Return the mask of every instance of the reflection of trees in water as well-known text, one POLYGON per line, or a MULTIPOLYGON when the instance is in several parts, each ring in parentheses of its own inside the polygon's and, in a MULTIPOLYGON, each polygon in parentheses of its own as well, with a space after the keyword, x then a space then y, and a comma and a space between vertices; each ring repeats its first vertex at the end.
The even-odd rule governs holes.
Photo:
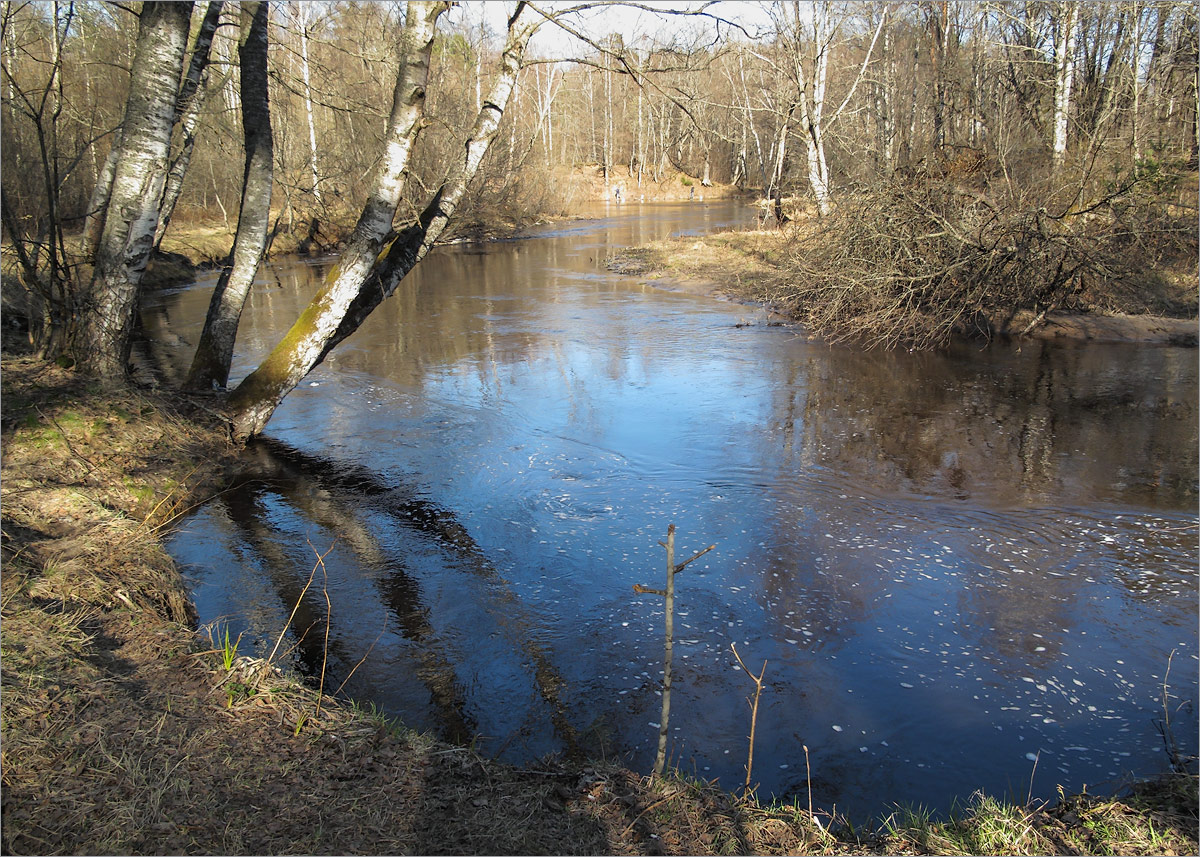
POLYGON ((792 466, 818 466, 870 490, 899 490, 961 499, 982 494, 990 503, 1061 501, 1064 493, 1089 503, 1096 495, 1173 506, 1190 505, 1196 495, 1197 444, 1195 370, 1180 366, 1179 349, 1127 348, 1115 356, 1103 348, 1060 346, 1032 341, 1018 353, 999 345, 983 353, 960 351, 944 354, 861 353, 845 349, 797 349, 795 360, 772 368, 777 391, 770 419, 771 432, 781 440, 772 449, 792 466))
POLYGON ((1067 636, 1075 626, 1073 601, 1078 595, 1079 583, 1070 577, 1054 578, 1035 568, 1010 569, 977 575, 971 585, 960 589, 957 598, 959 614, 970 619, 962 623, 964 636, 977 638, 977 654, 999 675, 1014 679, 1033 671, 1047 670, 1061 658, 1067 636))
MULTIPOLYGON (((983 495, 996 504, 1059 501, 1063 495, 1191 506, 1197 494, 1197 416, 1194 350, 1127 345, 996 344, 984 350, 967 344, 944 353, 864 352, 784 340, 768 341, 757 371, 769 374, 775 391, 763 453, 796 466, 821 466, 866 486, 962 499, 983 495)), ((483 403, 501 395, 506 374, 525 372, 525 360, 544 357, 559 361, 567 404, 587 419, 587 380, 593 372, 623 383, 639 383, 654 373, 659 345, 642 314, 607 311, 611 299, 630 299, 630 286, 600 278, 584 303, 600 328, 586 366, 568 365, 580 355, 560 333, 578 325, 579 296, 560 302, 563 273, 601 264, 583 257, 603 255, 603 246, 581 250, 563 239, 496 245, 484 253, 451 249, 433 254, 344 348, 330 357, 331 364, 419 391, 451 374, 476 383, 483 403)), ((291 323, 316 285, 321 267, 298 264, 279 269, 283 287, 268 282, 254 290, 239 339, 239 353, 253 353, 274 343, 277 325, 291 323)), ((153 338, 178 340, 178 320, 204 318, 206 290, 193 289, 159 300, 144 321, 153 338)))
MULTIPOLYGON (((236 544, 245 545, 257 559, 256 566, 262 570, 280 600, 284 618, 294 605, 297 609, 290 628, 296 639, 296 654, 305 675, 314 675, 320 672, 323 658, 323 641, 327 630, 325 608, 313 599, 319 597, 319 590, 302 596, 307 574, 299 575, 300 561, 281 544, 278 531, 266 523, 268 515, 262 501, 267 497, 266 491, 236 488, 225 492, 211 504, 214 509, 214 518, 222 527, 238 534, 236 544)), ((347 658, 337 639, 330 638, 331 657, 334 662, 342 662, 347 658)))
MULTIPOLYGON (((876 568, 853 562, 839 553, 830 553, 818 535, 810 531, 789 536, 766 544, 759 568, 760 588, 756 595, 761 604, 769 635, 777 640, 795 640, 795 646, 799 651, 817 652, 830 645, 840 644, 854 636, 854 626, 862 622, 869 612, 871 603, 883 592, 885 579, 876 568)), ((779 525, 794 531, 797 524, 780 521, 779 525)), ((785 510, 785 504, 776 504, 775 509, 785 510)))
MULTIPOLYGON (((1033 342, 1017 353, 998 347, 984 354, 876 354, 837 349, 796 349, 794 360, 774 366, 762 464, 795 476, 771 482, 779 497, 770 531, 780 536, 766 547, 761 580, 770 615, 778 628, 830 629, 837 639, 890 585, 891 575, 874 568, 874 550, 822 538, 826 532, 863 533, 868 542, 880 540, 871 500, 856 505, 857 492, 876 497, 897 492, 960 500, 978 495, 971 514, 993 514, 989 509, 1047 503, 1093 505, 1097 499, 1187 507, 1194 500, 1197 459, 1195 369, 1180 363, 1182 349, 1127 348, 1116 354, 1094 347, 1061 347, 1033 342)), ((1086 534, 1062 512, 1050 511, 977 523, 982 542, 959 544, 959 559, 966 574, 957 597, 966 636, 977 637, 981 656, 1003 674, 1047 666, 1059 659, 1074 617, 1080 574, 1108 574, 1137 601, 1178 597, 1178 577, 1146 570, 1147 564, 1168 567, 1182 554, 1180 539, 1195 547, 1196 529, 1147 537, 1131 532, 1086 534), (1104 571, 1083 571, 1083 557, 1091 557, 1104 571)))
MULTIPOLYGON (((311 521, 336 534, 364 567, 383 571, 374 580, 382 602, 397 619, 404 636, 416 644, 417 673, 426 684, 447 730, 456 738, 473 738, 473 725, 465 714, 466 694, 456 676, 454 663, 448 658, 422 599, 419 582, 408 573, 403 550, 383 545, 362 517, 365 511, 381 512, 392 525, 434 540, 450 551, 459 567, 483 581, 487 587, 485 608, 531 670, 538 697, 546 704, 550 721, 570 753, 576 750, 576 733, 561 698, 566 683, 537 638, 535 623, 523 614, 525 609, 467 531, 450 512, 381 482, 376 474, 364 468, 332 462, 298 452, 270 440, 258 440, 248 449, 247 490, 270 492, 291 506, 303 520, 311 521)), ((303 564, 297 557, 279 557, 285 578, 303 564)), ((250 526, 265 527, 262 510, 247 509, 243 511, 250 526)), ((289 609, 301 587, 291 583, 292 589, 280 589, 289 609)), ((259 533, 253 544, 270 540, 259 533)), ((341 662, 348 665, 354 662, 343 657, 341 662)), ((310 591, 308 599, 321 596, 310 591)))
MULTIPOLYGON (((284 533, 267 523, 269 518, 259 499, 269 497, 287 504, 304 518, 337 535, 338 542, 347 545, 365 567, 387 569, 387 573, 375 581, 383 601, 398 621, 403 638, 415 643, 416 673, 428 689, 446 735, 454 740, 469 740, 474 734, 473 726, 464 714, 465 696, 452 665, 440 652, 438 636, 428 621, 428 612, 421 604, 419 587, 406 570, 401 557, 388 557, 351 508, 325 490, 296 478, 283 467, 273 468, 266 482, 255 480, 227 493, 225 501, 245 543, 259 554, 286 610, 299 603, 295 622, 302 664, 307 674, 314 675, 322 668, 322 645, 327 630, 324 599, 318 582, 301 596, 305 575, 296 573, 304 568, 302 558, 280 544, 284 533)), ((346 651, 336 631, 330 635, 331 655, 329 667, 348 672, 357 660, 346 651)))

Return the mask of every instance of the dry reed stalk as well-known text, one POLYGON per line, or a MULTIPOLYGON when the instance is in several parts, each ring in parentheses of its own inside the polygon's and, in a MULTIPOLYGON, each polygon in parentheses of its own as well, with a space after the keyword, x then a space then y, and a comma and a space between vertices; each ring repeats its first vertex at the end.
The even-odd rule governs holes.
POLYGON ((271 652, 266 659, 266 664, 270 664, 279 648, 285 635, 293 620, 303 598, 314 581, 317 568, 323 566, 323 560, 333 549, 334 545, 333 544, 322 554, 318 554, 318 559, 312 570, 306 583, 296 601, 288 618, 283 627, 271 652))
POLYGON ((748 758, 746 766, 746 778, 743 791, 744 796, 749 796, 756 731, 757 711, 767 664, 765 660, 758 676, 754 675, 746 666, 736 648, 736 643, 731 642, 731 649, 740 667, 755 683, 756 688, 753 700, 750 704, 752 713, 749 739, 748 758))

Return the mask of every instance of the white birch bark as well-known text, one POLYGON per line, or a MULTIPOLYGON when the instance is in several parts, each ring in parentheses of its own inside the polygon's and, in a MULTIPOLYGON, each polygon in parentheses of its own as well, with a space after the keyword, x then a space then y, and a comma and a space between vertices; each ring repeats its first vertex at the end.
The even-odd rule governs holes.
POLYGON ((259 432, 279 402, 315 364, 327 340, 333 335, 345 311, 372 270, 391 233, 393 219, 402 194, 409 156, 422 124, 437 19, 450 5, 442 0, 427 2, 410 1, 400 42, 401 57, 382 154, 374 174, 368 199, 338 264, 331 269, 325 283, 282 342, 271 353, 253 373, 243 380, 233 395, 234 406, 240 411, 238 423, 247 427, 244 438, 259 432))
POLYGON ((153 244, 156 249, 160 246, 179 198, 198 134, 201 113, 208 91, 208 67, 212 44, 223 6, 222 0, 212 0, 208 5, 192 49, 188 72, 176 101, 176 123, 180 126, 182 139, 180 149, 170 166, 153 244))
POLYGON ((1055 176, 1060 173, 1065 162, 1068 137, 1068 124, 1075 67, 1076 40, 1079 5, 1075 0, 1063 0, 1058 4, 1055 43, 1056 74, 1053 119, 1052 169, 1055 176))
POLYGON ((519 20, 527 3, 519 3, 509 23, 508 35, 495 82, 485 98, 465 144, 462 157, 416 221, 403 230, 371 266, 352 291, 337 293, 328 287, 319 292, 281 342, 254 372, 247 376, 231 396, 235 437, 244 440, 261 432, 282 399, 345 338, 352 334, 381 302, 392 295, 400 282, 427 254, 453 217, 468 187, 497 134, 503 114, 513 90, 528 41, 543 19, 531 17, 525 24, 519 20))
POLYGON ((831 210, 828 171, 825 157, 823 119, 827 80, 828 54, 826 7, 818 3, 812 9, 814 59, 809 98, 801 98, 802 121, 807 132, 805 136, 809 181, 821 216, 827 216, 831 210))
POLYGON ((82 370, 107 378, 124 376, 136 312, 139 285, 152 249, 161 196, 166 176, 171 132, 174 122, 177 87, 182 73, 192 6, 190 2, 145 3, 139 19, 139 34, 125 116, 121 150, 116 165, 107 214, 95 254, 95 262, 85 310, 81 319, 76 359, 82 370))
POLYGON ((198 389, 223 388, 227 382, 239 321, 245 301, 265 253, 269 225, 273 175, 273 139, 270 121, 267 66, 268 42, 268 3, 241 2, 241 34, 238 51, 241 74, 241 97, 246 159, 241 204, 232 257, 232 265, 223 271, 211 298, 206 320, 187 380, 187 386, 198 389))
POLYGON ((318 205, 322 204, 319 186, 318 157, 315 129, 314 110, 311 89, 310 69, 308 48, 309 34, 308 6, 300 3, 297 9, 301 40, 301 65, 305 105, 309 136, 310 161, 313 196, 318 205))

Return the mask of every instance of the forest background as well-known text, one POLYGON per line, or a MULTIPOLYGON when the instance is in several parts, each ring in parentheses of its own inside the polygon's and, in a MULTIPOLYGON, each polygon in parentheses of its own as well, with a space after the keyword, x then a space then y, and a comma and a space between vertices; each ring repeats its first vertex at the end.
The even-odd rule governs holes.
MULTIPOLYGON (((781 234, 768 249, 752 247, 776 272, 757 296, 784 307, 823 336, 878 345, 938 346, 963 330, 989 334, 1009 328, 1020 310, 1032 317, 1026 331, 1058 308, 1195 316, 1198 13, 1194 4, 1143 0, 1116 3, 1006 2, 811 3, 794 1, 756 4, 503 4, 514 15, 503 32, 491 5, 374 3, 171 4, 178 38, 162 153, 146 160, 160 174, 138 218, 153 217, 152 244, 211 261, 252 272, 267 250, 342 250, 385 184, 389 195, 361 257, 375 259, 411 223, 427 242, 510 233, 543 218, 575 215, 584 201, 621 192, 625 199, 691 198, 713 186, 758 197, 781 234), (417 87, 403 162, 390 164, 401 85, 415 67, 428 77, 417 87), (260 238, 233 248, 232 235, 256 218, 260 238), (429 42, 417 51, 414 9, 425 9, 429 42), (444 221, 429 229, 430 200, 443 207, 444 221), (552 41, 528 41, 537 29, 558 34, 552 41), (482 159, 463 169, 463 145, 482 159)), ((107 377, 124 373, 150 239, 104 244, 115 171, 131 161, 130 111, 138 94, 139 39, 163 44, 134 4, 5 1, 1 14, 6 317, 26 326, 37 351, 107 377)), ((224 386, 241 303, 235 299, 221 323, 214 298, 210 369, 193 368, 193 386, 224 386)), ((338 333, 288 370, 300 378, 353 328, 343 320, 338 333)), ((292 378, 241 396, 237 411, 286 394, 292 378)), ((243 421, 243 436, 260 431, 269 411, 243 421)))

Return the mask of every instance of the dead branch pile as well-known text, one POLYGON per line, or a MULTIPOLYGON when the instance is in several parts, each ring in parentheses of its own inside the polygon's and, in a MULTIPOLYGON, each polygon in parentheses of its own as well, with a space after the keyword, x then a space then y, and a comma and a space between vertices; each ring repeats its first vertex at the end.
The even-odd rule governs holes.
POLYGON ((1111 189, 1098 201, 1080 205, 1078 198, 1059 204, 1049 196, 1013 195, 1002 182, 979 179, 964 181, 949 173, 931 171, 910 175, 845 198, 835 211, 796 241, 774 300, 828 341, 850 341, 869 347, 938 348, 956 334, 1027 333, 1054 310, 1170 313, 1167 284, 1153 272, 1147 256, 1167 240, 1194 240, 1194 229, 1146 213, 1154 206, 1136 192, 1139 179, 1111 189), (1032 312, 1033 321, 1014 331, 1013 321, 1021 311, 1032 312))

